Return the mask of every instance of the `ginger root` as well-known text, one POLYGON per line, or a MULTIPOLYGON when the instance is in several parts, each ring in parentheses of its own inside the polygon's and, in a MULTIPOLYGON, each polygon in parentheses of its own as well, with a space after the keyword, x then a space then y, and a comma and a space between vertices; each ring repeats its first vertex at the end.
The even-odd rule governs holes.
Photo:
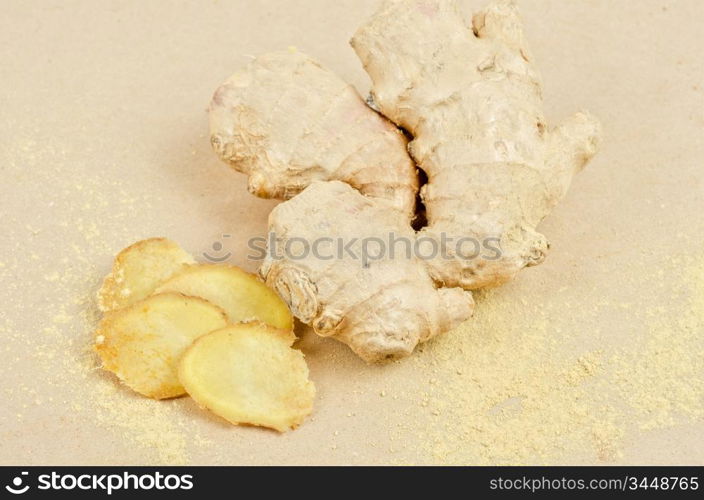
POLYGON ((354 88, 304 54, 296 51, 283 51, 260 56, 241 71, 233 75, 216 90, 210 105, 210 126, 211 142, 219 157, 235 169, 248 175, 249 192, 264 198, 290 199, 315 180, 342 180, 365 194, 390 200, 394 206, 410 217, 414 210, 418 182, 415 166, 406 153, 407 140, 397 128, 366 105, 354 88))
POLYGON ((376 15, 357 32, 351 42, 373 82, 372 98, 380 113, 413 136, 407 151, 399 151, 406 141, 386 121, 367 108, 351 88, 301 54, 279 53, 263 57, 230 79, 216 93, 211 104, 211 142, 222 159, 249 176, 250 191, 257 195, 287 199, 270 214, 269 227, 278 248, 303 238, 311 245, 326 240, 387 240, 392 234, 438 248, 431 257, 392 258, 390 254, 369 262, 349 257, 322 259, 310 253, 303 257, 269 255, 259 271, 269 285, 276 289, 300 320, 312 326, 317 333, 343 341, 365 360, 375 361, 409 354, 417 344, 447 330, 472 315, 471 289, 500 284, 514 277, 521 268, 542 263, 548 249, 547 240, 535 228, 565 194, 573 177, 596 152, 601 126, 589 113, 578 113, 557 128, 548 127, 543 115, 541 82, 525 44, 514 0, 496 0, 474 17, 472 27, 465 22, 455 0, 386 0, 376 15), (427 225, 416 234, 410 226, 414 196, 422 198, 427 225), (490 244, 499 248, 495 255, 476 255, 475 248, 490 244), (418 193, 419 181, 408 153, 428 178, 418 193), (471 240, 469 256, 460 244, 471 240))
POLYGON ((274 256, 272 251, 259 270, 268 285, 274 288, 288 304, 296 317, 313 327, 319 335, 337 338, 368 362, 406 356, 411 353, 417 344, 451 329, 471 316, 473 309, 472 294, 458 288, 437 288, 421 259, 411 253, 407 259, 402 244, 414 242, 414 233, 404 215, 390 209, 385 201, 366 197, 343 182, 315 182, 296 197, 275 207, 269 218, 270 231, 276 236, 276 248, 291 248, 289 253, 274 256), (316 242, 316 251, 321 258, 292 258, 299 251, 293 243, 297 241, 316 242), (387 251, 382 256, 377 244, 388 241, 390 234, 399 242, 396 256, 387 251), (338 255, 338 242, 349 243, 347 252, 338 255), (370 256, 367 261, 362 260, 364 255, 370 256))
POLYGON ((387 0, 377 14, 354 35, 351 43, 372 80, 374 101, 384 115, 410 132, 413 137, 408 150, 429 179, 421 192, 428 224, 421 234, 435 239, 452 258, 436 258, 429 261, 432 278, 447 285, 472 289, 499 284, 513 278, 521 268, 542 263, 548 249, 548 241, 534 229, 565 194, 573 176, 595 154, 600 135, 599 121, 585 113, 578 113, 557 128, 549 128, 543 115, 541 82, 524 40, 521 22, 514 0, 496 0, 473 17, 473 28, 466 25, 455 0, 387 0), (456 244, 463 237, 483 245, 488 241, 498 241, 502 252, 497 259, 468 258, 456 244))

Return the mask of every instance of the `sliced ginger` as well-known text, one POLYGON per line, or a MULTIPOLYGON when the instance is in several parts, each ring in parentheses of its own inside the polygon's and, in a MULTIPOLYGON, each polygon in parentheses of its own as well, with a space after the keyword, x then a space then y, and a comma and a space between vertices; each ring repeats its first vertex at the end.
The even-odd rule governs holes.
POLYGON ((178 362, 185 349, 199 336, 223 327, 227 324, 226 314, 222 309, 200 298, 186 296, 176 293, 164 293, 155 295, 119 310, 107 314, 100 323, 95 339, 95 348, 102 359, 104 368, 114 373, 127 385, 138 393, 157 399, 176 397, 185 393, 177 375, 178 362))
POLYGON ((297 427, 312 410, 315 391, 313 383, 308 380, 308 369, 302 353, 291 346, 296 338, 291 331, 280 330, 261 323, 241 323, 212 332, 197 339, 182 357, 179 367, 179 377, 188 394, 201 405, 234 424, 247 424, 272 428, 281 432, 297 427))
POLYGON ((288 307, 274 291, 253 275, 233 266, 202 264, 188 266, 157 288, 156 292, 178 292, 185 295, 201 297, 223 309, 232 323, 258 320, 278 328, 290 331, 293 327, 293 319, 288 307))
POLYGON ((105 278, 102 286, 98 293, 98 305, 101 311, 110 311, 124 307, 143 299, 151 294, 157 286, 183 267, 184 264, 194 263, 192 256, 171 240, 164 238, 152 238, 137 242, 121 251, 116 258, 111 273, 105 278))

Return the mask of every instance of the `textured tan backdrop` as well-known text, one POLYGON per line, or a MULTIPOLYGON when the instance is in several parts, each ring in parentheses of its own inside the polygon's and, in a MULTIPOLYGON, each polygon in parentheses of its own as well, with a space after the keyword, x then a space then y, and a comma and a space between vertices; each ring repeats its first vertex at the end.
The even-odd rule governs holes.
POLYGON ((341 346, 298 328, 318 391, 315 413, 299 430, 283 435, 254 428, 232 428, 200 410, 188 399, 157 403, 138 398, 97 369, 88 347, 96 316, 92 298, 116 251, 138 239, 159 235, 171 237, 198 255, 219 241, 234 254, 231 261, 254 271, 256 264, 246 261, 245 240, 265 232, 267 213, 275 203, 250 197, 244 178, 218 163, 208 144, 206 106, 216 85, 256 54, 293 45, 314 56, 366 93, 369 83, 347 41, 354 30, 375 8, 376 0, 158 1, 3 1, 0 19, 0 335, 0 462, 6 464, 247 463, 704 463, 702 408, 702 345, 704 297, 704 82, 703 6, 699 0, 523 0, 527 35, 544 76, 547 115, 553 122, 583 106, 604 120, 605 138, 601 154, 576 180, 568 197, 542 226, 554 248, 545 265, 525 271, 515 283, 478 298, 478 323, 426 347, 416 358, 384 367, 367 367, 341 346))

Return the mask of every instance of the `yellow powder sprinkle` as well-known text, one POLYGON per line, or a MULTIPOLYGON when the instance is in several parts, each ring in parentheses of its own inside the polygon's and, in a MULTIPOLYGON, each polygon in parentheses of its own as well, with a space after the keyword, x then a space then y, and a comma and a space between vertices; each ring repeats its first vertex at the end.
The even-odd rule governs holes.
MULTIPOLYGON (((46 157, 29 157, 22 171, 31 171, 38 185, 48 187, 47 199, 62 200, 55 208, 54 217, 46 227, 23 226, 17 230, 9 229, 5 239, 6 250, 0 278, 6 291, 6 307, 20 318, 32 318, 33 330, 0 312, 0 333, 7 353, 0 374, 10 380, 17 373, 28 373, 28 366, 37 374, 27 384, 42 384, 43 395, 50 394, 57 396, 53 418, 68 420, 66 428, 70 430, 72 422, 82 422, 85 427, 98 427, 108 442, 116 437, 128 446, 144 448, 147 464, 183 464, 189 461, 189 449, 204 442, 188 417, 182 401, 157 402, 138 397, 98 367, 97 357, 89 351, 98 317, 94 294, 102 276, 106 273, 116 250, 107 241, 121 239, 126 243, 135 238, 125 221, 151 208, 157 199, 153 195, 125 197, 123 201, 108 207, 104 194, 106 189, 121 192, 122 183, 99 177, 87 177, 82 184, 69 185, 51 169, 30 167, 58 163, 64 153, 46 146, 46 157), (29 238, 39 247, 53 249, 51 257, 41 262, 45 275, 39 275, 38 255, 27 252, 29 238), (30 308, 24 304, 35 304, 39 292, 46 305, 38 310, 35 305, 30 308), (37 287, 26 283, 50 283, 38 292, 37 287), (86 214, 84 208, 89 206, 103 211, 86 214), (71 241, 71 244, 57 245, 56 241, 71 241)), ((44 402, 32 387, 22 384, 4 390, 8 408, 24 410, 15 413, 22 429, 42 416, 34 410, 44 402)), ((105 460, 115 463, 119 459, 106 450, 105 460)), ((54 398, 44 398, 51 403, 54 398)))
MULTIPOLYGON (((632 280, 642 280, 644 295, 628 303, 597 299, 598 307, 578 308, 559 294, 542 303, 517 305, 506 288, 476 293, 477 308, 474 319, 425 346, 413 362, 433 377, 426 386, 404 393, 407 400, 416 400, 420 413, 404 415, 390 437, 395 446, 417 449, 420 462, 450 464, 506 464, 563 463, 567 456, 577 463, 618 462, 623 455, 623 440, 639 429, 656 429, 704 417, 704 257, 698 260, 681 258, 670 261, 663 272, 670 277, 668 286, 658 281, 671 299, 665 315, 661 304, 651 302, 646 286, 655 287, 656 273, 637 267, 626 271, 632 280), (593 332, 592 344, 599 348, 577 351, 571 325, 589 324, 588 319, 618 309, 625 311, 630 341, 618 345, 610 339, 609 332, 593 332)), ((583 303, 595 303, 593 295, 583 303)))

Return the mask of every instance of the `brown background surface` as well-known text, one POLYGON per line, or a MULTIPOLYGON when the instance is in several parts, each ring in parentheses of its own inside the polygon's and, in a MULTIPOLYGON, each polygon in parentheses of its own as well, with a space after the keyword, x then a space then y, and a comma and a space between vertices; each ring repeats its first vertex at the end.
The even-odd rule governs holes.
MULTIPOLYGON (((164 234, 199 256, 219 240, 233 255, 231 262, 254 271, 256 264, 246 260, 246 239, 265 233, 267 213, 275 203, 249 196, 244 178, 220 164, 208 146, 206 106, 215 87, 253 55, 293 45, 311 54, 366 94, 369 82, 347 42, 356 27, 373 12, 377 0, 157 1, 3 1, 0 19, 0 321, 0 463, 67 464, 180 463, 215 464, 274 463, 704 463, 701 376, 701 357, 668 360, 687 394, 653 394, 653 404, 670 412, 654 426, 620 419, 618 452, 603 454, 589 442, 555 449, 476 451, 470 438, 466 450, 454 455, 439 451, 414 429, 416 422, 440 434, 455 416, 435 420, 414 395, 432 391, 433 376, 442 380, 443 363, 433 358, 433 342, 415 359, 380 367, 367 367, 340 345, 298 329, 318 392, 315 413, 299 430, 283 435, 259 429, 230 427, 198 409, 190 399, 154 403, 135 396, 97 369, 88 348, 96 316, 92 298, 116 251, 141 238, 164 234)), ((499 300, 510 314, 526 313, 526 304, 552 304, 541 316, 549 326, 569 320, 569 336, 555 334, 554 357, 638 342, 645 309, 666 320, 682 314, 682 301, 663 285, 680 278, 678 255, 689 263, 704 262, 704 56, 702 3, 697 0, 525 0, 522 5, 527 34, 544 77, 547 115, 553 122, 584 106, 604 121, 605 139, 601 153, 575 181, 569 196, 540 228, 551 239, 553 250, 545 265, 523 272, 517 281, 478 301, 478 307, 499 300)), ((579 439, 580 416, 554 423, 566 440, 579 439)), ((683 347, 701 353, 702 344, 695 341, 683 347)), ((472 350, 467 349, 461 361, 473 365, 472 350)), ((483 390, 468 383, 467 391, 483 390)), ((505 425, 507 435, 517 428, 505 425)))

